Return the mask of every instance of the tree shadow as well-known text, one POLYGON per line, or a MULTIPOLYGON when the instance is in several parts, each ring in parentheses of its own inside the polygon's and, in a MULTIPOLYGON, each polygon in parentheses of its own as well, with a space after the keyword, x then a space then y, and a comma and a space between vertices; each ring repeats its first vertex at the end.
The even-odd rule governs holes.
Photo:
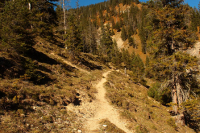
POLYGON ((37 60, 39 62, 46 63, 52 65, 59 64, 57 61, 51 58, 43 53, 38 51, 33 48, 30 50, 29 51, 27 54, 27 56, 31 58, 33 60, 37 60))
POLYGON ((24 72, 22 71, 24 70, 22 70, 20 65, 19 64, 17 65, 14 61, 7 59, 3 57, 0 57, 0 77, 3 78, 8 77, 6 78, 17 77, 24 72))
POLYGON ((53 44, 59 46, 57 47, 64 48, 65 46, 65 44, 60 42, 61 41, 56 40, 56 38, 58 38, 62 40, 62 39, 63 38, 58 35, 54 35, 54 36, 47 40, 49 42, 53 44))
POLYGON ((49 73, 53 72, 51 70, 41 65, 40 66, 39 64, 38 69, 49 73))
POLYGON ((41 71, 37 71, 33 74, 36 76, 31 77, 30 80, 31 81, 35 84, 40 85, 48 84, 49 83, 55 80, 53 79, 52 79, 47 75, 41 72, 41 71))
POLYGON ((61 64, 63 69, 67 70, 66 71, 73 72, 78 69, 76 68, 66 64, 61 64))
POLYGON ((101 66, 99 66, 93 63, 89 62, 83 58, 81 58, 81 63, 85 66, 89 68, 91 70, 102 70, 104 68, 101 66))

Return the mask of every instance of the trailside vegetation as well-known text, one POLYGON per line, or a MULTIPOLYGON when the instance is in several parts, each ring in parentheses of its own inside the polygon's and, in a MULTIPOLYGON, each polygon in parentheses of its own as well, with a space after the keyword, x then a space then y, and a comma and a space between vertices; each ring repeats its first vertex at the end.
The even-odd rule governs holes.
MULTIPOLYGON (((9 128, 10 132, 32 132, 30 131, 45 132, 56 131, 57 129, 50 129, 55 126, 49 123, 56 122, 58 117, 64 116, 67 112, 63 111, 57 115, 52 112, 62 105, 64 106, 75 102, 77 93, 75 88, 85 88, 79 85, 79 81, 74 82, 70 79, 77 80, 78 76, 75 68, 68 66, 63 62, 63 58, 67 58, 74 63, 88 70, 101 70, 103 67, 90 63, 89 59, 97 61, 117 69, 123 69, 126 77, 130 77, 128 82, 149 87, 148 95, 166 106, 172 106, 171 114, 175 116, 178 123, 187 124, 198 132, 200 129, 200 112, 199 97, 200 95, 199 82, 197 78, 198 72, 198 58, 190 55, 185 52, 187 49, 192 48, 197 38, 200 24, 200 7, 194 9, 183 3, 183 0, 151 0, 145 3, 141 3, 137 0, 111 0, 88 6, 80 7, 77 0, 76 8, 71 8, 69 0, 0 0, 0 78, 4 81, 9 81, 1 84, 0 95, 1 104, 0 109, 3 110, 0 114, 14 118, 15 123, 20 117, 19 123, 23 125, 22 129, 18 128, 15 130, 9 128), (37 111, 38 117, 32 116, 38 119, 43 115, 49 115, 41 119, 39 124, 34 123, 33 128, 30 125, 26 127, 21 120, 24 119, 19 114, 26 114, 30 120, 32 114, 30 111, 34 105, 38 105, 47 109, 51 108, 49 113, 37 111), (121 39, 135 50, 138 49, 138 41, 134 36, 140 36, 142 50, 139 53, 145 54, 146 59, 141 58, 141 55, 131 52, 127 49, 119 49, 117 42, 112 36, 120 32, 121 39), (155 80, 155 84, 148 86, 146 79, 155 80), (54 59, 49 56, 58 54, 60 58, 54 59), (30 83, 34 87, 23 86, 30 83), (40 125, 41 123, 46 124, 45 129, 40 125), (15 111, 9 114, 10 109, 15 111), (18 116, 14 117, 16 111, 18 116), (62 76, 67 79, 61 79, 62 76), (63 95, 64 92, 68 96, 63 95), (39 126, 38 130, 35 128, 39 126)), ((92 76, 87 78, 80 74, 79 77, 86 78, 84 82, 88 96, 93 99, 91 86, 89 85, 92 80, 97 79, 92 76)), ((129 105, 128 101, 121 101, 112 97, 117 106, 124 106, 126 109, 129 105)), ((169 119, 168 124, 177 128, 173 120, 169 119)), ((141 130, 143 126, 139 124, 137 131, 142 131, 149 132, 145 129, 141 130)), ((138 96, 129 92, 129 98, 138 96)), ((68 121, 67 115, 62 121, 68 121)), ((72 128, 64 130, 62 126, 63 130, 71 132, 72 128)), ((7 123, 3 123, 2 130, 7 123)))

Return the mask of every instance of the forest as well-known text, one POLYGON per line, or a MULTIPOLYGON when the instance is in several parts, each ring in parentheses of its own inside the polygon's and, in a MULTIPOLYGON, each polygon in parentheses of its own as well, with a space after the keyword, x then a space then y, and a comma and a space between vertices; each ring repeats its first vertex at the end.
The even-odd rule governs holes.
MULTIPOLYGON (((61 58, 65 58, 85 69, 92 71, 97 69, 101 70, 99 65, 92 64, 92 61, 96 61, 107 68, 112 68, 126 70, 133 84, 137 84, 147 88, 147 95, 159 102, 164 106, 172 108, 171 115, 177 117, 178 123, 183 123, 194 130, 196 132, 200 132, 200 107, 199 64, 199 57, 189 55, 186 51, 194 47, 195 43, 199 42, 200 32, 200 2, 197 10, 185 4, 183 0, 150 0, 146 2, 141 2, 138 0, 110 0, 96 4, 87 6, 79 6, 79 1, 76 2, 76 8, 70 7, 70 0, 1 0, 0 3, 0 104, 0 128, 4 132, 63 132, 55 128, 49 129, 36 124, 19 127, 16 125, 23 125, 24 118, 19 114, 27 114, 27 121, 32 117, 36 118, 33 123, 36 123, 39 119, 31 108, 36 105, 42 107, 47 110, 51 108, 52 112, 58 108, 58 103, 66 106, 70 103, 75 103, 78 92, 75 88, 79 88, 82 81, 74 81, 71 79, 84 75, 77 72, 74 67, 66 66, 61 58), (138 35, 141 42, 141 53, 145 55, 145 60, 136 52, 131 52, 127 49, 119 49, 117 41, 112 37, 119 33, 122 40, 135 50, 139 47, 135 36, 138 35), (10 128, 2 118, 8 118, 8 116, 15 120, 12 124, 16 129, 10 128), (60 57, 55 59, 51 56, 53 52, 60 57), (151 85, 147 84, 150 79, 153 83, 151 85), (65 84, 68 88, 63 89, 65 84), (89 57, 91 61, 87 61, 89 57), (63 95, 65 92, 67 96, 63 95)), ((55 116, 45 118, 41 123, 52 123, 58 118, 54 113, 55 116)), ((83 84, 87 84, 90 88, 89 81, 95 80, 95 78, 86 76, 83 84)), ((92 89, 86 89, 89 97, 93 98, 92 89)), ((44 116, 45 112, 37 112, 40 116, 44 116)), ((117 101, 112 101, 117 106, 121 106, 117 101)), ((58 117, 62 117, 66 112, 64 112, 58 117)), ((65 121, 69 121, 67 117, 65 121)))

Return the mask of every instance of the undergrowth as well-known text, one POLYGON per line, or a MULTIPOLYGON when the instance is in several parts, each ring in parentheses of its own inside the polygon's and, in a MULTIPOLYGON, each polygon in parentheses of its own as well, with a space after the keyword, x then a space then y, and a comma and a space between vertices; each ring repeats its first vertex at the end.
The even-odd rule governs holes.
POLYGON ((103 68, 99 62, 96 62, 100 59, 90 54, 81 54, 77 59, 72 62, 82 68, 88 70, 91 74, 84 73, 73 67, 65 63, 49 53, 54 53, 57 55, 62 55, 62 59, 69 60, 68 52, 61 52, 65 50, 57 46, 42 40, 42 43, 38 43, 28 56, 23 56, 23 62, 14 61, 13 59, 0 53, 0 59, 3 63, 0 68, 7 71, 2 71, 0 78, 0 131, 4 133, 23 132, 36 132, 40 133, 45 132, 75 132, 75 129, 80 128, 82 124, 77 119, 77 115, 73 112, 67 111, 66 106, 73 103, 75 106, 79 106, 83 100, 93 101, 95 98, 96 89, 92 86, 93 82, 97 81, 100 77, 103 68), (83 96, 84 96, 84 99, 78 99, 83 96), (9 74, 14 73, 13 76, 9 74))
POLYGON ((103 119, 100 123, 101 127, 100 126, 101 130, 100 132, 102 133, 106 132, 111 133, 125 133, 125 132, 117 127, 112 123, 108 120, 107 119, 103 119))
MULTIPOLYGON (((105 85, 107 90, 107 97, 112 104, 121 111, 121 116, 129 121, 129 129, 139 133, 156 132, 165 132, 169 133, 173 132, 177 132, 171 120, 173 120, 170 115, 167 111, 167 107, 164 106, 158 102, 149 97, 147 93, 148 89, 143 86, 139 84, 134 84, 134 81, 131 80, 131 77, 127 76, 120 72, 113 71, 108 76, 108 80, 105 85)), ((189 128, 184 127, 180 128, 179 129, 180 133, 183 130, 188 130, 189 132, 189 128)))

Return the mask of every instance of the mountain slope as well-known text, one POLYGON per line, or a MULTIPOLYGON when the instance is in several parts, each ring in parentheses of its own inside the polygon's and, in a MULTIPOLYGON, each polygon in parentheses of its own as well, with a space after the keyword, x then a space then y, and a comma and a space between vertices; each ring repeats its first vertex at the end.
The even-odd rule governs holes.
MULTIPOLYGON (((165 13, 163 9, 168 7, 160 8, 159 3, 155 3, 141 4, 136 0, 116 0, 101 3, 81 8, 67 10, 67 31, 64 30, 62 8, 58 6, 55 13, 53 9, 53 4, 34 1, 33 10, 28 10, 27 5, 32 4, 25 1, 16 0, 14 1, 0 2, 1 17, 0 26, 0 57, 0 131, 4 133, 33 132, 84 133, 92 132, 97 133, 101 133, 105 132, 112 133, 129 133, 134 132, 139 133, 158 132, 174 133, 178 132, 182 133, 191 132, 198 132, 199 104, 196 97, 192 100, 189 99, 181 109, 188 108, 185 118, 187 125, 184 125, 183 118, 185 112, 175 114, 172 107, 178 105, 169 103, 172 98, 170 94, 177 94, 172 91, 177 85, 174 79, 173 86, 161 87, 155 87, 146 83, 146 76, 155 82, 156 75, 160 75, 156 82, 160 83, 169 79, 173 79, 171 71, 179 70, 176 74, 183 73, 179 78, 185 77, 189 79, 188 85, 180 80, 186 93, 192 89, 199 92, 198 82, 193 82, 192 77, 185 72, 187 63, 190 62, 190 67, 194 65, 196 60, 193 61, 188 55, 184 57, 183 53, 164 59, 165 53, 170 53, 175 51, 170 46, 173 39, 180 39, 175 41, 176 47, 183 45, 186 40, 193 41, 186 29, 188 25, 181 28, 181 32, 177 32, 176 38, 170 37, 175 30, 171 27, 171 32, 168 32, 169 29, 162 25, 158 26, 153 20, 156 15, 152 16, 152 9, 159 9, 160 21, 158 24, 166 23, 162 19, 165 13), (147 55, 146 46, 150 41, 153 45, 154 51, 158 50, 156 55, 144 64, 147 55), (123 41, 121 35, 123 30, 125 38, 132 37, 137 47, 136 49, 129 45, 130 38, 123 41), (12 12, 14 8, 20 17, 16 19, 12 12), (159 35, 169 35, 165 40, 159 35), (148 96, 148 92, 151 92, 154 99, 148 96), (188 37, 187 40, 181 36, 182 33, 188 37), (55 24, 50 24, 51 20, 56 20, 55 24), (116 40, 118 48, 116 46, 112 40, 116 40), (6 11, 11 15, 7 18, 6 11), (27 31, 31 36, 25 36, 27 31), (166 49, 165 44, 170 45, 166 49), (154 59, 158 56, 160 60, 154 59), (155 100, 162 102, 165 106, 155 100), (188 128, 189 124, 193 129, 188 128), (30 14, 30 19, 26 15, 30 14), (177 124, 180 120, 182 124, 177 124), (163 103, 164 99, 168 102, 163 103), (51 9, 49 12, 45 9, 51 9), (159 28, 165 28, 161 31, 159 28), (178 43, 180 40, 184 43, 178 43), (157 47, 158 44, 163 47, 157 47), (158 33, 165 31, 163 34, 158 33), (177 64, 173 62, 177 60, 177 64)), ((178 22, 173 23, 179 29, 178 21, 183 23, 182 15, 180 21, 173 19, 178 22)), ((191 49, 192 53, 198 56, 198 49, 191 49)), ((180 10, 173 9, 175 12, 180 10)), ((177 13, 175 16, 181 15, 177 13)))

